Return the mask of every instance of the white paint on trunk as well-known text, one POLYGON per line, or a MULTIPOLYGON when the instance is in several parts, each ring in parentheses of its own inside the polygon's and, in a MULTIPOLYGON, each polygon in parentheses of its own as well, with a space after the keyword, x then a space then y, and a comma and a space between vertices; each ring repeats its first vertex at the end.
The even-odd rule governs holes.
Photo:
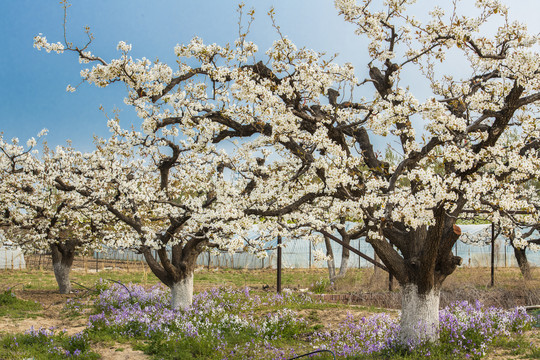
POLYGON ((193 293, 193 272, 184 279, 176 283, 171 286, 171 308, 176 309, 184 309, 188 308, 192 305, 193 293))
POLYGON ((339 274, 336 276, 339 278, 341 278, 345 276, 347 272, 349 264, 349 256, 342 256, 339 274))
POLYGON ((426 294, 419 294, 417 285, 412 284, 407 284, 402 289, 402 301, 401 322, 400 339, 403 344, 408 345, 412 345, 424 341, 437 341, 439 334, 439 304, 440 294, 439 290, 433 289, 426 294))
POLYGON ((65 265, 60 262, 56 262, 58 263, 53 263, 53 268, 56 280, 59 288, 59 292, 62 294, 69 294, 71 291, 71 285, 69 275, 70 271, 70 267, 65 265))
POLYGON ((334 282, 336 276, 335 269, 335 264, 333 256, 330 256, 327 261, 327 265, 329 272, 329 276, 330 282, 334 282))

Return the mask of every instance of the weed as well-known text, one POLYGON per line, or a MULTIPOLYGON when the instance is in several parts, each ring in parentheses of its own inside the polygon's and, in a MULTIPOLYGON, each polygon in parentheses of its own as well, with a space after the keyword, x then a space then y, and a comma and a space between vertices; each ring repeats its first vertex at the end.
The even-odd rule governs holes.
POLYGON ((0 316, 8 316, 14 318, 20 318, 33 317, 37 316, 37 312, 42 308, 40 304, 33 301, 26 300, 20 299, 9 289, 0 294, 0 316))
POLYGON ((319 279, 310 287, 310 291, 316 294, 319 294, 326 293, 331 285, 330 281, 326 279, 319 279))
POLYGON ((73 358, 83 360, 92 360, 100 358, 99 354, 95 353, 90 350, 90 343, 87 335, 83 333, 79 333, 72 336, 68 336, 62 332, 56 334, 52 329, 43 329, 35 330, 33 328, 23 334, 7 335, 0 337, 0 358, 5 359, 18 359, 53 360, 69 358, 73 358))

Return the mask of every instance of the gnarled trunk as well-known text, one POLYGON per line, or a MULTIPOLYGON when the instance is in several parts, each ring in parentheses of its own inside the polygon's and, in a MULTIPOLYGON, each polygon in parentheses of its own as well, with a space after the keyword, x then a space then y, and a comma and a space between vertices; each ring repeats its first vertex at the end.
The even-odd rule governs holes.
POLYGON ((62 294, 69 294, 71 291, 70 272, 74 260, 76 241, 72 241, 68 240, 63 243, 59 242, 50 244, 54 274, 58 285, 59 291, 62 294))
POLYGON ((170 258, 166 247, 162 248, 157 251, 157 257, 154 256, 149 248, 140 248, 152 272, 166 285, 171 289, 171 300, 170 304, 171 308, 176 310, 189 308, 192 304, 193 296, 193 277, 196 262, 199 255, 204 249, 204 242, 197 238, 197 241, 188 241, 185 245, 179 244, 172 246, 170 258))
POLYGON ((400 325, 401 325, 400 334, 400 341, 404 344, 409 345, 413 345, 423 341, 437 341, 439 334, 439 304, 440 294, 439 290, 434 288, 425 293, 420 293, 416 284, 407 284, 402 287, 402 305, 400 325))
POLYGON ((445 278, 455 271, 456 267, 461 264, 461 258, 452 254, 452 248, 462 232, 455 224, 455 217, 448 216, 442 207, 435 211, 435 223, 430 226, 420 226, 414 229, 410 229, 398 223, 394 224, 392 228, 385 228, 383 233, 386 238, 376 237, 366 239, 371 243, 380 259, 386 266, 390 272, 400 283, 402 290, 402 302, 400 340, 403 345, 413 345, 421 341, 434 341, 438 339, 439 329, 439 310, 440 288, 445 278))

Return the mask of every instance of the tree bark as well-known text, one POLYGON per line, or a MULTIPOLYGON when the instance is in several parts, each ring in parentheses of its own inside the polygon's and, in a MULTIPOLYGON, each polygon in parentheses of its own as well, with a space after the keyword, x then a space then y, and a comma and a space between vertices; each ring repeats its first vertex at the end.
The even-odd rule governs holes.
POLYGON ((69 240, 64 243, 60 242, 50 244, 51 253, 52 257, 53 269, 60 293, 63 294, 69 294, 71 290, 70 273, 74 259, 75 253, 75 242, 69 240))
POLYGON ((326 251, 327 258, 328 256, 327 265, 329 273, 329 279, 331 283, 333 283, 336 277, 335 264, 333 252, 329 238, 325 236, 324 239, 327 252, 326 251))
POLYGON ((435 221, 433 225, 427 226, 422 226, 412 229, 394 224, 392 231, 383 231, 385 239, 380 237, 368 238, 369 243, 373 246, 376 253, 399 283, 402 289, 402 302, 400 340, 405 346, 413 345, 421 341, 437 341, 439 334, 439 322, 438 313, 439 309, 440 289, 445 278, 453 272, 461 262, 461 258, 452 254, 452 248, 461 233, 461 229, 455 225, 455 219, 445 213, 444 209, 435 209, 435 221))
POLYGON ((521 249, 514 246, 512 241, 510 241, 512 247, 514 251, 514 254, 521 272, 525 280, 532 280, 532 276, 529 263, 526 254, 526 249, 521 249))
POLYGON ((349 265, 350 252, 347 248, 343 247, 342 251, 342 255, 339 273, 338 272, 337 278, 342 278, 346 275, 349 265))
POLYGON ((152 272, 167 286, 171 289, 171 299, 170 304, 171 308, 176 310, 189 308, 192 304, 193 294, 193 276, 197 259, 200 254, 204 251, 204 241, 197 240, 197 242, 190 240, 182 246, 182 244, 173 245, 170 249, 171 255, 169 259, 168 248, 162 248, 157 251, 158 255, 158 259, 156 259, 149 248, 142 248, 141 250, 152 272))

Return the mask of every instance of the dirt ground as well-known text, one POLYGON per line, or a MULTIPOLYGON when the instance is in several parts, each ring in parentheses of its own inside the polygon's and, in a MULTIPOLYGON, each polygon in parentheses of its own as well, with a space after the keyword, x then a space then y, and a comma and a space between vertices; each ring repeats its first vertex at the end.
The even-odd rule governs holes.
MULTIPOLYGON (((80 297, 79 294, 62 295, 52 290, 20 290, 14 289, 14 292, 18 298, 39 302, 42 306, 43 310, 39 311, 39 315, 35 317, 24 318, 20 319, 14 318, 8 316, 0 317, 0 333, 19 333, 27 331, 32 327, 36 329, 43 328, 53 328, 57 331, 65 331, 69 335, 77 333, 85 329, 87 324, 87 316, 77 317, 67 317, 62 314, 62 310, 68 299, 80 297)), ((148 359, 151 358, 140 351, 134 350, 127 344, 97 344, 93 350, 98 353, 106 360, 137 360, 148 359)))

